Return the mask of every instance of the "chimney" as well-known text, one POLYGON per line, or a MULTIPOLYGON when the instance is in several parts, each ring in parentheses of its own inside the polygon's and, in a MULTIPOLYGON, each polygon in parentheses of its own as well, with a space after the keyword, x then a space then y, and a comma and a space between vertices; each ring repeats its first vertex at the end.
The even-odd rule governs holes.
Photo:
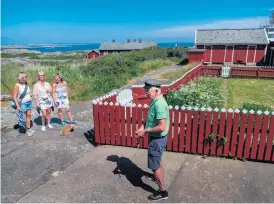
POLYGON ((113 38, 112 43, 115 43, 115 39, 114 40, 113 38))
POLYGON ((135 38, 133 42, 136 42, 136 40, 135 38))
POLYGON ((142 42, 140 38, 139 41, 140 44, 142 42))
POLYGON ((129 40, 128 38, 127 43, 130 43, 130 39, 129 40))

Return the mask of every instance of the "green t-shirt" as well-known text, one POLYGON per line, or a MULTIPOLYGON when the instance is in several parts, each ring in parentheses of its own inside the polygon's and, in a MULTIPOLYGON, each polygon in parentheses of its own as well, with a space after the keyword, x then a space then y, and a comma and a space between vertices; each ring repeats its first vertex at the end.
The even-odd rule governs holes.
POLYGON ((146 127, 144 128, 152 128, 158 125, 158 120, 161 119, 166 119, 166 127, 164 131, 160 133, 150 133, 147 135, 154 137, 164 136, 167 135, 169 128, 170 123, 169 118, 169 110, 168 105, 166 101, 163 96, 164 95, 160 95, 158 98, 151 102, 146 123, 146 127))

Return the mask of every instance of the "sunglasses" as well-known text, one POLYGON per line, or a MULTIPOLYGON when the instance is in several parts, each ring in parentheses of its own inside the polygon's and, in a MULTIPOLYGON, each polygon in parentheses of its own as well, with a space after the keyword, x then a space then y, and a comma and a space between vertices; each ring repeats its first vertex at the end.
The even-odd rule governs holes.
POLYGON ((151 87, 144 87, 145 92, 148 92, 151 87))

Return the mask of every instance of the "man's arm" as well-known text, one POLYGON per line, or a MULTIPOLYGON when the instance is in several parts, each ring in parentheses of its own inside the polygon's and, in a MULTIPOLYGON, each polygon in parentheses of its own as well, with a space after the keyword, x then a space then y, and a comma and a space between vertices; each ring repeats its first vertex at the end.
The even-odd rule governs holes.
POLYGON ((145 129, 145 133, 159 133, 164 131, 166 126, 166 119, 159 119, 158 121, 158 125, 154 127, 145 129))
POLYGON ((144 125, 141 126, 136 133, 137 137, 142 137, 147 133, 159 133, 164 131, 166 126, 166 119, 159 119, 158 121, 158 125, 152 128, 150 128, 144 129, 144 125))

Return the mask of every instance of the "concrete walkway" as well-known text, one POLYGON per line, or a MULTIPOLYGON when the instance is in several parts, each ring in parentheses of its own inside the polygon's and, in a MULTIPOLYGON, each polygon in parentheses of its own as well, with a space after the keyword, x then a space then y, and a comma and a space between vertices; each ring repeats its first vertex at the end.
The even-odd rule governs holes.
MULTIPOLYGON (((146 159, 147 150, 139 150, 135 158, 134 156, 137 149, 111 146, 100 146, 87 153, 64 171, 24 197, 19 202, 102 202, 148 202, 147 197, 153 189, 157 189, 156 184, 148 180, 143 176, 145 172, 150 172, 146 167, 147 157, 146 159)), ((216 158, 203 158, 199 156, 166 152, 164 155, 165 167, 165 179, 169 192, 169 199, 165 202, 274 202, 274 165, 270 164, 251 162, 245 162, 216 158)))

